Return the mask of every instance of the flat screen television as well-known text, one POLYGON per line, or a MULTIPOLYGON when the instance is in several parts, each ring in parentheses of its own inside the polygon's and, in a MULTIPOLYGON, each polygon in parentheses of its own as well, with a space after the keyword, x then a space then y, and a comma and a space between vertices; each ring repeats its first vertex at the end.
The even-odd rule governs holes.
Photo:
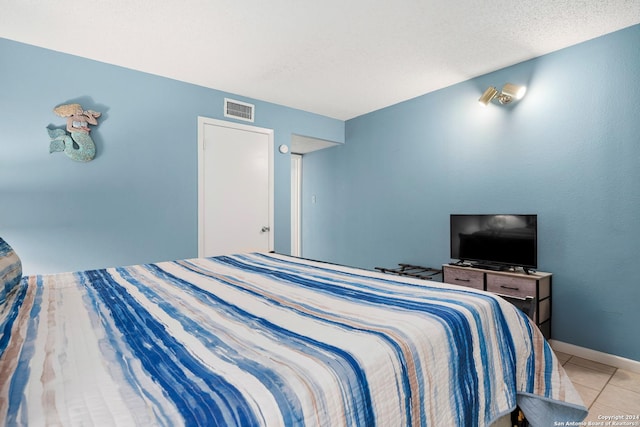
POLYGON ((537 215, 533 214, 525 215, 521 214, 465 215, 452 214, 450 218, 451 248, 451 258, 463 261, 470 261, 479 267, 501 269, 507 267, 522 267, 526 269, 537 269, 537 215))

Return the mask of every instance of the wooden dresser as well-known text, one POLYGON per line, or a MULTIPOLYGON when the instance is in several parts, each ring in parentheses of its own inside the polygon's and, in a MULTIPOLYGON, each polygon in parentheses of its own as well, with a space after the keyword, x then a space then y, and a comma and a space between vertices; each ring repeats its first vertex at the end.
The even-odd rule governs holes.
POLYGON ((443 268, 443 282, 488 291, 503 297, 525 311, 539 328, 547 339, 551 339, 552 289, 552 273, 540 272, 527 274, 523 272, 497 271, 446 264, 443 268), (533 298, 534 307, 530 311, 522 306, 533 298))

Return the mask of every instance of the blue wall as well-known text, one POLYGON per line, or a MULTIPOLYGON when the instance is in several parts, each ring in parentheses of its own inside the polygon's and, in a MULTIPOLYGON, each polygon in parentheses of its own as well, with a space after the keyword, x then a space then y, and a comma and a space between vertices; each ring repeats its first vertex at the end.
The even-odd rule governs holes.
MULTIPOLYGON (((7 40, 0 38, 0 201, 0 233, 21 256, 26 273, 48 273, 185 258, 197 256, 197 116, 223 119, 223 99, 230 94, 7 40), (62 153, 49 154, 48 124, 59 128, 66 123, 51 111, 55 106, 72 101, 79 102, 84 108, 103 112, 99 125, 92 130, 98 153, 96 159, 86 164, 73 162, 62 153)), ((290 144, 291 133, 344 142, 344 122, 294 109, 232 95, 234 99, 256 103, 256 126, 274 129, 275 144, 290 144)), ((290 248, 290 156, 280 154, 275 150, 275 250, 287 253, 290 248)))
MULTIPOLYGON (((640 26, 636 26, 381 110, 344 122, 297 110, 231 95, 256 104, 256 126, 275 129, 275 144, 289 144, 292 133, 347 143, 304 156, 303 256, 371 268, 407 262, 436 266, 448 261, 448 219, 450 213, 522 212, 539 214, 539 269, 554 272, 553 338, 640 361, 640 344, 636 328, 640 286, 634 266, 640 251, 640 88, 640 26), (475 101, 486 87, 507 82, 528 84, 529 91, 522 101, 508 108, 492 105, 482 110, 475 101)), ((26 273, 57 272, 197 256, 197 115, 222 119, 223 92, 0 39, 0 235, 12 244, 23 259, 26 273), (49 154, 46 126, 64 124, 51 110, 55 105, 72 101, 104 113, 99 126, 92 131, 99 152, 95 160, 87 164, 74 163, 61 153, 49 154)), ((289 156, 276 154, 276 251, 289 251, 289 156)))
POLYGON ((636 26, 443 89, 348 121, 344 145, 307 155, 304 160, 304 232, 303 256, 365 267, 392 266, 400 262, 437 266, 449 261, 449 215, 453 213, 534 213, 539 215, 539 270, 553 272, 553 335, 554 339, 640 361, 640 338, 637 330, 640 290, 637 268, 640 245, 640 26, 636 26), (529 91, 523 100, 506 108, 494 105, 482 108, 476 101, 489 84, 499 86, 507 82, 528 85, 529 91))

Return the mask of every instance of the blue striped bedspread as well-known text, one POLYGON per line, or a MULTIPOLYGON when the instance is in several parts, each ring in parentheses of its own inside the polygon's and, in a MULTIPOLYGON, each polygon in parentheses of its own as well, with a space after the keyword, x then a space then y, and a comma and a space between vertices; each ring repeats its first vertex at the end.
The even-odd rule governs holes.
POLYGON ((0 425, 136 426, 486 426, 521 404, 533 425, 556 421, 580 420, 587 414, 580 398, 546 341, 530 320, 506 301, 481 291, 272 254, 244 254, 69 273, 25 277, 0 308, 0 425))

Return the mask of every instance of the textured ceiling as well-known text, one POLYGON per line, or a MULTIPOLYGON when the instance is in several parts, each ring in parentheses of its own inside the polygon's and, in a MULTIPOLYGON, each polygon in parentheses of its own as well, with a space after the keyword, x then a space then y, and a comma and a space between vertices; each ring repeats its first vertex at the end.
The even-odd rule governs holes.
POLYGON ((482 0, 323 0, 319 1, 299 0, 95 0, 80 2, 69 0, 0 0, 0 37, 18 41, 129 68, 341 119, 348 119, 510 65, 636 24, 640 22, 640 0, 482 0))

